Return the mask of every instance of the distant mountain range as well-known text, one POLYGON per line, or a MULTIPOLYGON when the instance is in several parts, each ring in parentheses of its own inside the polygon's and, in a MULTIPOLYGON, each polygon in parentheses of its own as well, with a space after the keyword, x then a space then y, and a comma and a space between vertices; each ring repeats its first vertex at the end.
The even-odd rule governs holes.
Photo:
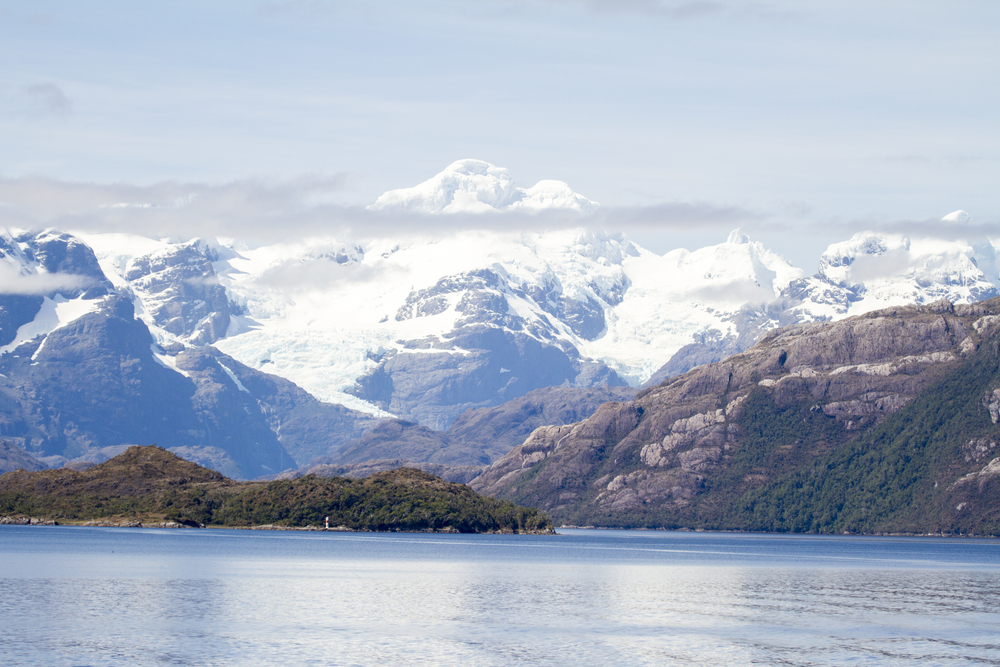
MULTIPOLYGON (((477 160, 461 160, 417 187, 387 192, 370 208, 413 215, 482 214, 560 209, 578 217, 580 228, 541 232, 463 231, 442 239, 402 233, 397 239, 311 238, 253 247, 238 239, 159 240, 129 234, 7 230, 0 237, 0 436, 50 466, 82 460, 103 461, 130 444, 158 444, 235 478, 251 478, 316 464, 364 463, 378 423, 394 418, 430 429, 405 448, 377 447, 377 458, 435 461, 460 466, 489 464, 529 432, 514 428, 493 446, 454 435, 476 412, 510 405, 500 413, 516 414, 531 391, 557 397, 565 409, 537 408, 554 423, 576 422, 597 409, 594 391, 620 391, 613 399, 747 349, 769 330, 788 324, 837 320, 888 306, 932 303, 942 298, 962 305, 999 295, 998 250, 991 242, 967 243, 864 232, 829 248, 812 277, 737 230, 719 245, 658 255, 619 235, 587 230, 587 215, 599 205, 558 182, 546 181, 519 189, 506 170, 477 160)), ((949 222, 964 224, 959 212, 949 222)))

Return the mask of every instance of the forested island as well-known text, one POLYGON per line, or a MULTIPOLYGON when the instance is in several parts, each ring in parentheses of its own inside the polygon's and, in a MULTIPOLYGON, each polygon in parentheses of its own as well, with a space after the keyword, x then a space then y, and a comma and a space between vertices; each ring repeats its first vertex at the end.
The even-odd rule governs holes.
POLYGON ((419 470, 403 468, 360 479, 305 477, 293 480, 264 482, 235 482, 219 473, 189 462, 157 446, 134 446, 114 458, 81 472, 66 468, 33 472, 20 470, 0 476, 0 517, 7 516, 7 522, 50 522, 101 525, 150 526, 314 528, 325 529, 328 520, 331 529, 362 531, 419 531, 475 533, 553 533, 551 520, 539 511, 479 495, 464 485, 446 482, 419 470))

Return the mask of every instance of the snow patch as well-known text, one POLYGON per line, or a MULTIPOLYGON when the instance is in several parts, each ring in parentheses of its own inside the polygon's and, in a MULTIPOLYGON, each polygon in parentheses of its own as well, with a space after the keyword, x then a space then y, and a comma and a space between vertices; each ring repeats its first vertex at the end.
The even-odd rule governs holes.
POLYGON ((176 363, 176 357, 167 355, 161 352, 156 344, 151 344, 150 346, 154 359, 158 364, 183 376, 189 379, 195 379, 188 372, 178 367, 176 363))
MULTIPOLYGON (((33 340, 39 336, 47 336, 54 331, 63 327, 89 313, 96 311, 103 303, 104 299, 94 299, 90 300, 78 299, 69 300, 59 294, 54 298, 44 297, 43 304, 33 320, 21 326, 12 342, 0 348, 0 354, 11 352, 23 343, 33 340)), ((44 340, 32 357, 33 360, 44 347, 44 340)))
POLYGON ((221 362, 217 362, 222 369, 229 377, 234 383, 240 391, 246 393, 250 395, 251 393, 242 383, 238 378, 233 372, 233 371, 221 362))

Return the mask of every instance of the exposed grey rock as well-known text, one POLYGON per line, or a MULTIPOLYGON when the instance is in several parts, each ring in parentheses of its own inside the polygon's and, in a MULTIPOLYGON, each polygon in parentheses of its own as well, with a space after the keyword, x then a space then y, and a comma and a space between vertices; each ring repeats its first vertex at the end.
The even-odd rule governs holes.
POLYGON ((483 466, 501 457, 523 441, 537 427, 546 424, 560 424, 577 421, 592 414, 608 401, 632 398, 637 390, 630 388, 589 388, 551 387, 534 391, 499 406, 467 410, 445 432, 434 431, 416 423, 403 420, 387 420, 344 446, 340 453, 330 458, 330 462, 342 465, 358 464, 375 460, 403 460, 419 464, 430 463, 454 466, 483 466))
POLYGON ((113 292, 113 287, 102 271, 93 250, 81 240, 69 234, 52 230, 47 230, 40 233, 26 232, 17 236, 16 240, 26 246, 22 251, 27 259, 38 264, 47 273, 81 278, 79 286, 60 288, 57 292, 68 299, 82 297, 86 299, 94 299, 113 292))
POLYGON ((171 246, 165 250, 134 258, 128 264, 124 275, 134 290, 141 294, 143 304, 157 326, 195 346, 209 344, 224 336, 230 323, 230 303, 225 289, 220 283, 211 263, 218 259, 212 246, 197 241, 186 244, 171 246))
POLYGON ((67 280, 65 285, 46 294, 30 294, 0 293, 0 346, 9 344, 15 339, 18 329, 33 320, 40 310, 45 296, 54 297, 95 299, 113 292, 113 287, 104 275, 92 250, 84 243, 72 235, 53 231, 21 233, 15 238, 0 230, 0 259, 5 259, 15 266, 20 266, 22 274, 29 275, 41 271, 47 274, 62 274, 67 280))
POLYGON ((667 379, 687 372, 695 367, 719 361, 752 347, 760 338, 779 324, 783 325, 791 323, 788 319, 788 300, 778 300, 768 305, 746 305, 733 315, 731 320, 735 326, 736 334, 725 336, 720 331, 710 330, 697 335, 694 342, 681 348, 641 386, 645 387, 655 386, 667 379))
POLYGON ((611 401, 621 401, 633 398, 637 390, 629 387, 551 387, 535 390, 497 406, 469 410, 461 414, 451 425, 446 433, 450 440, 468 444, 475 443, 488 458, 483 463, 492 462, 519 444, 539 426, 574 423, 590 416, 602 405, 611 401))
POLYGON ((409 353, 405 351, 385 357, 376 368, 358 381, 351 393, 375 404, 392 413, 405 416, 436 430, 444 430, 462 413, 470 409, 494 406, 524 395, 532 390, 552 386, 622 386, 626 384, 611 370, 601 364, 580 359, 574 348, 566 351, 523 334, 517 334, 494 327, 478 325, 461 328, 444 341, 427 343, 434 352, 409 353))
POLYGON ((962 447, 962 452, 967 463, 973 461, 977 462, 983 459, 996 449, 997 445, 996 441, 990 438, 976 438, 971 440, 962 447))
POLYGON ((40 310, 44 299, 40 296, 5 294, 0 294, 0 346, 6 345, 15 340, 18 328, 34 320, 40 310))
POLYGON ((993 423, 996 424, 1000 419, 1000 389, 995 389, 984 398, 984 403, 988 410, 993 423))
POLYGON ((0 474, 20 469, 31 471, 45 470, 48 466, 26 452, 17 445, 0 438, 0 474))
POLYGON ((89 469, 95 465, 97 465, 92 461, 71 461, 66 463, 63 467, 69 469, 79 472, 82 472, 89 469))
POLYGON ((250 369, 212 348, 187 348, 172 356, 176 371, 154 356, 156 348, 145 324, 134 318, 130 301, 117 296, 107 298, 100 309, 50 333, 44 340, 31 341, 0 357, 0 436, 34 456, 59 465, 69 459, 105 461, 130 444, 157 444, 239 480, 299 465, 297 455, 303 462, 336 452, 340 445, 374 424, 374 419, 339 406, 322 404, 290 382, 250 369))

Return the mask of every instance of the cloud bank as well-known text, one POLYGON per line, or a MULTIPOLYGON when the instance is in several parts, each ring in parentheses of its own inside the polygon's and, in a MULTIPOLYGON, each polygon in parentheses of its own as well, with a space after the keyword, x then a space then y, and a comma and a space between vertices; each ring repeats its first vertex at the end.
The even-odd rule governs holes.
POLYGON ((755 233, 815 234, 845 238, 858 231, 877 231, 949 239, 976 239, 1000 233, 996 224, 983 224, 976 221, 944 222, 939 218, 888 220, 817 220, 806 210, 757 210, 737 205, 706 202, 677 201, 645 206, 602 207, 589 215, 567 210, 513 211, 490 215, 470 213, 439 216, 397 211, 381 211, 329 203, 330 196, 344 190, 346 175, 309 175, 289 180, 245 179, 217 185, 168 181, 145 186, 61 181, 38 177, 16 178, 0 177, 0 226, 39 230, 49 227, 73 231, 132 233, 157 238, 232 237, 258 244, 321 236, 368 238, 454 233, 467 230, 538 231, 584 227, 612 232, 647 231, 686 233, 695 232, 726 232, 738 226, 755 233))

